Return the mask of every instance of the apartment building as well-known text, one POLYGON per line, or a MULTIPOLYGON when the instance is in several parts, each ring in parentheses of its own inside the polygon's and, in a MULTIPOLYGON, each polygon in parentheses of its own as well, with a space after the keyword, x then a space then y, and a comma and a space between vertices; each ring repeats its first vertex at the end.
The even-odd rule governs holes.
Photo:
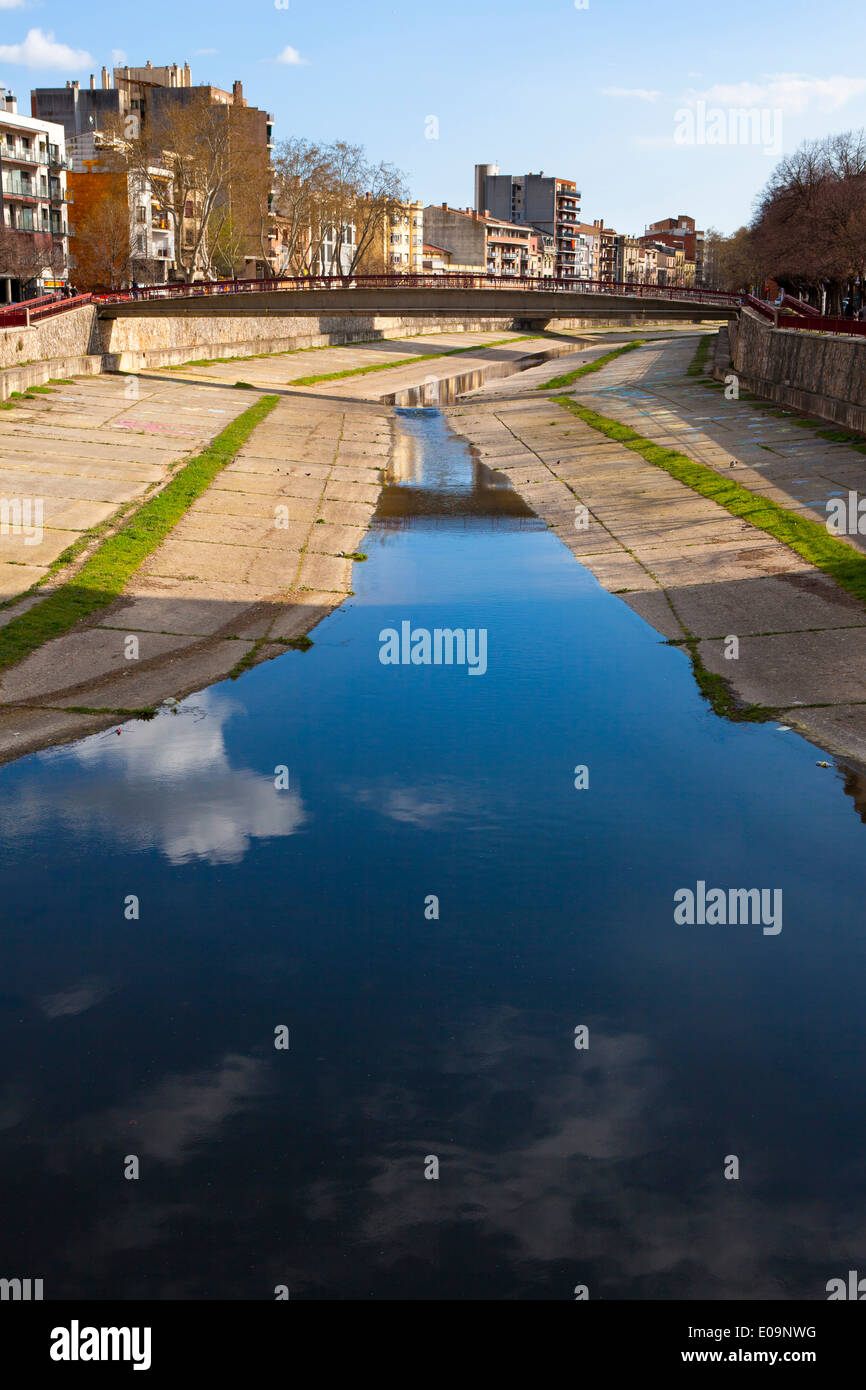
POLYGON ((76 280, 82 289, 116 289, 135 280, 140 284, 167 284, 175 261, 175 241, 173 228, 164 208, 171 198, 171 180, 167 171, 154 168, 146 181, 124 171, 112 171, 100 166, 97 159, 82 159, 77 156, 68 174, 69 187, 76 206, 76 236, 73 244, 76 261, 76 280))
POLYGON ((69 278, 68 240, 69 236, 65 135, 62 125, 19 114, 15 94, 0 86, 0 300, 7 302, 46 293, 62 286, 69 278))
MULTIPOLYGON (((472 272, 503 276, 529 276, 536 273, 539 262, 537 234, 531 226, 512 222, 469 209, 456 209, 443 204, 424 207, 424 229, 432 244, 448 253, 454 263, 472 272)), ((552 250, 548 244, 548 256, 552 250)))
POLYGON ((542 279, 552 279, 555 275, 556 260, 555 241, 554 237, 546 233, 540 232, 534 232, 530 238, 530 274, 542 279))
POLYGON ((424 208, 420 200, 401 204, 386 214, 371 244, 364 252, 357 268, 360 274, 421 274, 424 267, 424 208))
POLYGON ((557 278, 577 278, 577 229, 580 219, 580 194, 575 181, 532 173, 521 175, 502 174, 497 165, 475 165, 476 212, 489 214, 503 221, 521 225, 528 225, 554 239, 554 270, 557 278))
POLYGON ((618 240, 616 272, 616 280, 625 283, 639 283, 640 277, 640 243, 637 237, 622 233, 618 240))
POLYGON ((621 239, 613 229, 605 226, 603 219, 595 219, 593 224, 597 231, 599 246, 598 269, 598 277, 600 281, 612 282, 618 279, 617 269, 620 256, 619 244, 621 239))
POLYGON ((477 274, 480 267, 467 265, 458 262, 449 250, 431 243, 425 242, 423 246, 423 253, 422 268, 425 273, 457 274, 464 273, 477 274))
POLYGON ((499 276, 529 277, 537 273, 537 258, 534 262, 532 255, 534 238, 531 228, 488 217, 485 221, 486 241, 486 269, 489 274, 499 276))
POLYGON ((600 262, 601 244, 598 224, 578 223, 576 229, 576 261, 577 279, 597 281, 600 277, 600 262))
POLYGON ((644 244, 661 244, 682 248, 684 265, 689 262, 694 263, 693 284, 699 285, 703 284, 704 274, 704 253, 705 235, 704 231, 696 228, 695 219, 680 213, 676 218, 671 217, 649 224, 640 240, 644 244))
MULTIPOLYGON (((245 139, 264 170, 269 168, 273 143, 273 115, 247 103, 241 82, 235 81, 230 91, 207 84, 193 85, 189 63, 155 67, 149 60, 143 67, 117 66, 110 75, 103 66, 99 87, 93 74, 88 88, 81 89, 79 82, 67 82, 63 88, 36 88, 30 96, 33 116, 61 123, 70 142, 99 134, 110 117, 122 117, 127 135, 135 137, 146 121, 159 117, 163 112, 206 99, 209 105, 234 109, 240 116, 245 139)), ((233 190, 227 189, 231 222, 240 232, 238 273, 252 278, 268 273, 270 258, 263 247, 259 210, 243 200, 232 206, 233 190)), ((179 236, 187 249, 196 243, 199 218, 195 198, 185 207, 179 236)), ((144 238, 143 258, 164 261, 159 237, 151 246, 149 220, 134 233, 136 245, 140 236, 144 238), (159 254, 152 258, 148 253, 155 247, 159 254)))

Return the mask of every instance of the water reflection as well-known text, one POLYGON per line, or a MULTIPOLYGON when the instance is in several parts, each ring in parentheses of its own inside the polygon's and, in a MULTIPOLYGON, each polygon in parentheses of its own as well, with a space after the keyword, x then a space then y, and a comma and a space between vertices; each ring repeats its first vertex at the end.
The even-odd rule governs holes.
POLYGON ((424 419, 424 434, 408 428, 396 432, 386 478, 387 485, 380 496, 374 524, 389 528, 403 529, 441 519, 451 526, 457 521, 470 526, 480 518, 487 529, 506 519, 510 527, 516 520, 544 530, 543 525, 511 485, 506 475, 486 465, 469 446, 453 438, 439 412, 404 410, 397 413, 409 426, 414 419, 424 419), (448 447, 430 448, 431 440, 448 443, 448 447))
POLYGON ((96 836, 110 843, 142 850, 156 846, 173 865, 201 860, 214 865, 241 862, 253 839, 293 835, 305 825, 306 811, 297 790, 275 790, 273 769, 232 768, 225 740, 229 720, 245 713, 242 704, 211 690, 159 712, 151 722, 130 722, 72 745, 36 755, 22 781, 15 803, 0 811, 0 843, 11 844, 51 825, 58 833, 90 838, 96 836))
POLYGON ((424 383, 388 394, 381 398, 384 404, 401 407, 416 407, 437 408, 454 403, 460 396, 477 389, 488 381, 505 378, 539 365, 569 350, 561 348, 500 362, 494 362, 482 368, 448 377, 440 378, 431 375, 424 383))

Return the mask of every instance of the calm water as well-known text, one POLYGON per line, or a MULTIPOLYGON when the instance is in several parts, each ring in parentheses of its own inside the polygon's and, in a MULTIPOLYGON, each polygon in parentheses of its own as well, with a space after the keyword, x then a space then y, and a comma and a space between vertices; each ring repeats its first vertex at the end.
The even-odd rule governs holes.
POLYGON ((697 694, 687 661, 594 580, 467 451, 435 412, 408 413, 394 461, 398 483, 386 492, 355 577, 357 594, 315 632, 313 650, 289 653, 164 714, 1 769, 3 883, 0 947, 0 1276, 44 1277, 46 1297, 268 1298, 284 1283, 293 1297, 570 1299, 578 1282, 595 1298, 824 1298, 826 1280, 866 1264, 864 1041, 866 830, 838 772, 815 768, 821 752, 772 726, 731 726, 713 716, 697 694), (772 938, 755 926, 677 926, 673 892, 696 883, 783 889, 784 930, 772 938), (416 627, 486 628, 489 669, 381 665, 378 632, 408 619, 416 627), (575 765, 589 765, 590 789, 574 790, 575 765), (740 1180, 724 1180, 725 1157, 739 1157, 740 1180), (572 1045, 579 1024, 591 1029, 588 1052, 572 1045), (273 1048, 278 1026, 290 1028, 289 1051, 273 1048), (127 1155, 140 1160, 138 1181, 123 1178, 127 1155), (128 896, 140 898, 140 920, 123 917, 128 896), (290 768, 290 789, 274 789, 279 764, 290 768), (425 918, 425 898, 436 894, 439 920, 425 918))

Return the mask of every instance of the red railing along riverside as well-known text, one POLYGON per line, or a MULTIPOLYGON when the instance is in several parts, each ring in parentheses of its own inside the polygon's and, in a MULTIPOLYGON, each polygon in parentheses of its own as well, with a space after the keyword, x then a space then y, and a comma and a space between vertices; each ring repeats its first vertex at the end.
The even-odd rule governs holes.
POLYGON ((90 293, 69 297, 50 295, 18 303, 0 306, 0 329, 7 328, 24 327, 63 312, 93 302, 93 297, 90 293))
POLYGON ((781 312, 782 306, 768 304, 751 295, 744 295, 743 303, 782 330, 789 330, 861 336, 866 337, 866 321, 848 318, 822 316, 810 306, 811 314, 785 314, 781 312))

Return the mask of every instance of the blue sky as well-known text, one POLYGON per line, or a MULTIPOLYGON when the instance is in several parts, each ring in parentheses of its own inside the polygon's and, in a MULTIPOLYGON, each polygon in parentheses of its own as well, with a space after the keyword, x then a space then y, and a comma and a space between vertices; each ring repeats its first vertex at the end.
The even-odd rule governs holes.
POLYGON ((504 172, 543 171, 578 180, 584 216, 634 233, 654 219, 687 211, 702 225, 730 232, 750 216, 752 203, 782 151, 793 149, 803 138, 866 125, 866 34, 861 0, 828 0, 820 6, 801 0, 735 0, 716 7, 675 0, 662 5, 625 0, 563 0, 436 0, 433 5, 336 0, 246 0, 241 6, 222 0, 77 0, 0 0, 0 83, 12 87, 28 111, 30 87, 87 78, 103 64, 190 61, 194 79, 228 87, 239 77, 250 100, 275 114, 277 140, 291 134, 355 140, 407 171, 413 192, 426 202, 472 203, 474 162, 498 162, 504 172), (756 136, 733 138, 730 109, 756 112, 756 136))

